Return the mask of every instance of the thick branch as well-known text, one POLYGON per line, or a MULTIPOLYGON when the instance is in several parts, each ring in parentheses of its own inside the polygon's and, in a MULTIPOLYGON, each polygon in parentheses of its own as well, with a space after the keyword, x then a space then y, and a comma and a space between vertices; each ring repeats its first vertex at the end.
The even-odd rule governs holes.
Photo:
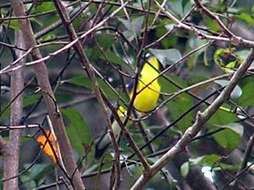
MULTIPOLYGON (((47 68, 44 62, 41 61, 37 64, 33 65, 33 68, 36 75, 37 80, 41 89, 42 94, 48 110, 49 115, 53 125, 59 145, 61 154, 63 155, 63 160, 68 176, 71 178, 70 181, 76 190, 81 190, 85 189, 79 171, 75 168, 77 168, 73 154, 71 145, 66 133, 64 124, 62 116, 60 112, 55 103, 55 98, 49 81, 47 68)), ((24 38, 25 46, 27 49, 36 46, 36 43, 30 21, 27 19, 19 20, 21 30, 24 38)), ((22 0, 12 0, 11 2, 12 6, 15 16, 25 16, 25 9, 22 0)), ((37 60, 43 58, 38 48, 34 48, 31 53, 34 60, 37 60)))
POLYGON ((247 59, 245 63, 243 63, 233 75, 228 86, 227 86, 215 100, 207 109, 202 112, 198 112, 195 122, 192 126, 187 129, 182 137, 177 143, 175 146, 174 146, 165 154, 151 166, 150 172, 142 175, 139 178, 135 183, 131 189, 134 190, 138 189, 142 189, 147 182, 166 165, 166 164, 186 147, 202 128, 203 126, 220 107, 230 96, 231 93, 241 78, 246 72, 254 59, 254 50, 252 49, 250 54, 247 59))
MULTIPOLYGON (((8 180, 4 181, 4 189, 7 190, 18 189, 18 178, 12 178, 14 176, 17 176, 19 171, 19 158, 20 136, 20 132, 22 132, 18 129, 15 129, 10 131, 9 136, 9 142, 6 144, 4 154, 4 178, 7 179, 11 178, 13 179, 8 180)), ((20 69, 12 72, 11 75, 11 99, 12 99, 18 95, 18 96, 15 100, 11 105, 10 125, 19 125, 22 117, 22 94, 19 93, 23 90, 24 85, 24 81, 23 77, 22 68, 20 69)), ((21 32, 17 32, 16 35, 16 44, 19 48, 23 48, 24 46, 24 41, 21 32)), ((23 52, 24 51, 16 50, 16 55, 18 58, 22 56, 23 52)), ((24 60, 20 60, 19 64, 23 64, 24 60)))

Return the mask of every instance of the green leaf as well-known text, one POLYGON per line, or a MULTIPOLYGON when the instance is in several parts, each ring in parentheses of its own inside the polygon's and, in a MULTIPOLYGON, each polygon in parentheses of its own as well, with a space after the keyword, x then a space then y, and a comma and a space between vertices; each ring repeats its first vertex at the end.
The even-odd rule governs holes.
POLYGON ((33 13, 45 12, 46 11, 51 11, 55 10, 55 7, 53 2, 42 2, 34 4, 36 5, 34 9, 33 13))
POLYGON ((234 165, 226 164, 221 162, 221 156, 216 154, 208 154, 210 155, 206 155, 198 157, 193 159, 189 159, 190 164, 193 165, 201 165, 199 166, 210 168, 210 170, 215 171, 227 170, 236 171, 239 169, 239 165, 235 164, 234 165))
MULTIPOLYGON (((237 59, 238 57, 241 63, 244 62, 250 53, 250 50, 242 50, 238 51, 234 52, 234 53, 237 57, 237 59)), ((249 68, 249 69, 253 68, 252 64, 249 68)))
POLYGON ((9 20, 11 21, 7 21, 3 22, 3 26, 4 24, 5 26, 10 28, 16 31, 19 31, 20 29, 20 25, 18 21, 19 20, 9 20))
POLYGON ((180 170, 182 176, 185 177, 188 175, 190 168, 190 164, 187 160, 187 162, 185 162, 181 165, 180 170))
POLYGON ((202 164, 204 166, 212 166, 210 167, 214 166, 214 164, 221 160, 221 157, 219 155, 215 154, 211 154, 203 156, 201 162, 200 160, 200 164, 202 164))
POLYGON ((250 25, 254 25, 254 20, 253 16, 248 13, 244 12, 240 13, 239 15, 235 15, 236 18, 240 20, 245 22, 246 24, 250 25))
MULTIPOLYGON (((198 38, 190 38, 188 41, 188 43, 191 49, 195 49, 207 43, 207 40, 203 40, 202 38, 202 40, 198 38)), ((199 54, 205 50, 205 48, 202 49, 198 51, 199 54)))
MULTIPOLYGON (((233 90, 230 95, 231 98, 234 99, 239 98, 242 94, 242 88, 241 90, 240 86, 236 85, 236 86, 233 90)), ((228 86, 227 85, 231 82, 228 80, 215 80, 214 82, 218 84, 222 87, 228 86)))
POLYGON ((213 19, 209 17, 205 17, 204 21, 206 26, 211 30, 215 32, 219 32, 220 31, 220 27, 218 23, 213 19))
MULTIPOLYGON (((187 13, 188 15, 188 13, 191 9, 194 3, 194 1, 189 0, 185 1, 187 3, 183 4, 184 9, 183 7, 183 15, 184 17, 187 13)), ((184 3, 184 0, 183 1, 184 3)))
POLYGON ((97 34, 96 38, 100 46, 104 49, 110 49, 108 48, 112 47, 113 42, 114 44, 114 39, 113 35, 109 34, 104 34, 106 33, 98 35, 97 34))
POLYGON ((49 34, 43 35, 41 39, 43 40, 41 41, 46 41, 56 38, 56 35, 52 33, 47 33, 49 34))
MULTIPOLYGON (((204 48, 200 49, 190 56, 188 60, 187 61, 189 68, 191 68, 195 66, 201 57, 202 56, 204 61, 201 63, 206 66, 208 65, 207 56, 206 58, 206 53, 207 47, 204 48)), ((199 47, 202 46, 207 43, 207 41, 202 39, 197 38, 193 37, 195 38, 191 38, 188 40, 188 44, 190 48, 190 50, 188 51, 190 51, 199 47)), ((204 74, 203 72, 200 73, 199 69, 197 72, 197 73, 201 74, 201 73, 204 74)), ((195 71, 196 70, 192 71, 195 72, 195 71)))
POLYGON ((170 11, 174 11, 178 16, 182 17, 189 12, 193 4, 193 1, 177 0, 170 0, 172 1, 167 1, 167 2, 166 6, 167 5, 170 11))
POLYGON ((200 164, 202 160, 205 156, 201 156, 194 158, 190 158, 189 161, 192 165, 196 165, 200 164))
POLYGON ((161 64, 165 67, 168 65, 169 65, 176 63, 180 58, 181 60, 182 56, 179 50, 175 49, 149 49, 149 50, 153 55, 157 57, 161 64))
MULTIPOLYGON (((52 165, 48 164, 34 164, 33 167, 28 170, 27 171, 26 173, 21 176, 21 180, 25 187, 29 188, 27 189, 32 189, 39 186, 40 185, 44 182, 46 177, 53 171, 53 169, 52 165)), ((29 168, 30 166, 30 164, 25 164, 24 166, 25 168, 29 168)))
MULTIPOLYGON (((167 19, 167 22, 164 22, 164 20, 159 20, 159 24, 157 25, 160 25, 156 27, 155 34, 157 38, 161 38, 164 35, 174 27, 174 24, 170 23, 169 24, 167 19)), ((175 46, 177 42, 177 37, 172 35, 171 34, 170 38, 163 38, 160 42, 162 50, 163 49, 167 49, 171 48, 175 46)))
POLYGON ((68 126, 66 129, 71 142, 71 143, 76 151, 77 151, 81 156, 84 150, 84 145, 89 145, 91 142, 92 141, 90 128, 89 128, 87 124, 81 115, 78 111, 72 108, 66 108, 68 109, 63 109, 62 112, 65 118, 68 122, 68 126))
POLYGON ((234 164, 234 166, 232 165, 226 164, 221 162, 221 156, 216 154, 209 154, 207 155, 201 156, 194 158, 189 159, 189 163, 192 165, 199 165, 203 167, 207 166, 213 168, 214 172, 215 170, 217 171, 221 170, 221 168, 225 169, 229 170, 228 169, 232 170, 234 167, 234 170, 239 167, 234 164), (217 166, 219 167, 216 167, 217 166))
POLYGON ((209 119, 208 123, 214 125, 212 126, 217 125, 226 125, 230 123, 235 122, 237 119, 236 115, 234 113, 219 109, 220 110, 217 110, 215 114, 209 119))
MULTIPOLYGON (((186 94, 181 94, 172 100, 167 103, 167 106, 171 116, 173 120, 175 120, 177 119, 190 108, 191 108, 192 104, 192 97, 186 94)), ((177 125, 180 129, 184 131, 185 130, 190 126, 191 126, 193 119, 193 112, 191 111, 180 120, 177 124, 177 125)))
POLYGON ((217 167, 215 167, 214 166, 213 171, 226 171, 224 170, 235 172, 239 171, 240 167, 240 164, 236 164, 234 163, 233 165, 224 163, 219 163, 221 164, 217 167))
POLYGON ((167 5, 170 11, 173 11, 180 16, 184 16, 184 9, 182 4, 182 0, 170 0, 172 1, 167 1, 167 5))
POLYGON ((40 96, 37 94, 33 94, 35 95, 27 95, 23 97, 23 103, 24 107, 30 106, 34 104, 36 102, 37 102, 40 96))
POLYGON ((107 50, 105 53, 105 55, 101 55, 100 57, 102 60, 109 61, 109 62, 114 64, 119 65, 123 64, 123 61, 121 57, 120 57, 110 50, 107 50))
POLYGON ((105 81, 101 80, 98 81, 99 86, 102 90, 106 96, 109 100, 115 100, 119 99, 119 97, 118 93, 115 92, 105 81))
POLYGON ((246 59, 241 60, 239 56, 236 53, 235 48, 220 48, 216 50, 213 57, 214 58, 214 62, 226 73, 231 73, 238 68, 243 61, 246 59))
POLYGON ((98 48, 86 48, 85 50, 90 61, 93 62, 97 62, 100 58, 102 55, 101 56, 101 51, 98 51, 98 48))
MULTIPOLYGON (((110 100, 114 100, 118 99, 120 93, 114 91, 104 80, 100 79, 97 80, 99 86, 105 94, 110 100)), ((78 75, 72 78, 67 82, 69 82, 78 86, 85 87, 91 89, 91 81, 83 75, 78 75)))
POLYGON ((131 41, 140 35, 140 34, 142 30, 142 26, 144 21, 144 17, 143 16, 139 17, 138 17, 130 21, 131 20, 127 20, 120 18, 117 19, 124 25, 127 30, 127 31, 124 32, 125 37, 129 39, 131 41))
MULTIPOLYGON (((167 30, 167 31, 171 31, 174 27, 176 25, 172 24, 166 24, 165 27, 167 30)), ((167 38, 167 40, 168 40, 168 39, 167 38)))
POLYGON ((164 93, 172 93, 176 91, 177 89, 174 85, 170 83, 167 79, 163 77, 159 77, 159 83, 161 87, 161 92, 164 93))
POLYGON ((245 78, 242 82, 242 89, 243 93, 241 97, 238 99, 238 103, 242 106, 253 106, 254 104, 254 97, 253 99, 254 91, 254 77, 250 76, 252 77, 249 77, 245 78))
POLYGON ((90 89, 91 89, 91 83, 90 79, 87 78, 83 75, 77 75, 73 77, 69 80, 67 81, 75 85, 83 87, 90 89))
POLYGON ((220 127, 225 128, 225 130, 221 131, 220 132, 213 135, 216 142, 224 148, 227 149, 231 150, 235 149, 239 145, 241 138, 243 134, 243 126, 237 123, 233 123, 226 125, 220 127))
POLYGON ((138 164, 134 165, 127 166, 127 171, 129 171, 131 176, 137 176, 137 177, 141 175, 142 175, 143 171, 143 169, 142 165, 138 164))

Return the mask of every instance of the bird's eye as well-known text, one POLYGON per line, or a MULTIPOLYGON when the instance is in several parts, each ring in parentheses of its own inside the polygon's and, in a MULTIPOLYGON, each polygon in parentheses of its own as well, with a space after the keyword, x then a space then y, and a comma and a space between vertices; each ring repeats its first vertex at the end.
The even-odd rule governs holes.
POLYGON ((144 58, 147 59, 152 56, 151 53, 147 52, 146 54, 145 52, 144 58))

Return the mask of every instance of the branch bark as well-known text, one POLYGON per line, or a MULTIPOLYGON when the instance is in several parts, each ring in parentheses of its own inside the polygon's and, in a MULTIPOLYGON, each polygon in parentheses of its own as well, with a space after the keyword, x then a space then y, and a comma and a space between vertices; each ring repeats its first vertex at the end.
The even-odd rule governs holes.
MULTIPOLYGON (((9 141, 5 144, 4 153, 4 179, 8 179, 4 182, 4 190, 9 190, 18 189, 18 177, 14 178, 11 177, 16 176, 17 176, 19 171, 19 161, 20 141, 20 137, 21 133, 20 129, 14 129, 9 132, 9 141)), ((11 99, 13 99, 17 96, 18 96, 15 100, 11 105, 10 125, 19 125, 22 117, 22 111, 23 113, 22 104, 22 94, 20 94, 24 87, 24 82, 22 68, 11 73, 11 99)), ((15 42, 16 40, 16 45, 20 48, 24 48, 24 41, 21 32, 17 32, 15 42)), ((24 51, 16 50, 16 54, 17 58, 21 57, 24 51)), ((23 64, 25 60, 21 60, 18 64, 23 64)))
MULTIPOLYGON (((96 97, 98 101, 101 106, 107 121, 107 124, 112 141, 113 147, 115 151, 115 157, 116 163, 115 161, 116 170, 115 181, 113 187, 113 189, 118 189, 118 188, 120 184, 120 161, 119 156, 120 158, 119 148, 116 140, 114 136, 110 120, 108 117, 106 105, 110 108, 114 116, 115 111, 114 108, 112 108, 107 99, 101 91, 97 83, 96 78, 95 72, 86 55, 83 50, 82 44, 80 40, 79 40, 75 30, 73 27, 68 14, 64 7, 59 0, 54 0, 58 13, 59 14, 66 29, 70 39, 72 42, 76 40, 78 40, 77 43, 74 44, 74 48, 78 55, 79 55, 80 59, 81 66, 86 70, 88 76, 92 83, 93 89, 95 93, 96 97)), ((122 124, 121 120, 117 116, 117 121, 127 137, 133 150, 137 153, 137 155, 140 159, 145 169, 145 170, 149 170, 149 165, 147 161, 133 140, 128 132, 122 124)), ((126 4, 126 3, 122 5, 123 8, 126 4)))
POLYGON ((196 119, 193 125, 187 129, 181 139, 165 154, 151 166, 149 173, 146 173, 140 176, 131 189, 134 190, 142 189, 147 182, 165 166, 168 162, 169 161, 182 151, 184 150, 184 149, 198 133, 202 128, 204 125, 211 117, 230 96, 231 93, 241 78, 247 71, 249 67, 254 59, 254 49, 252 49, 251 52, 245 62, 238 69, 233 75, 228 85, 215 100, 215 101, 202 112, 198 112, 196 118, 196 119))
MULTIPOLYGON (((48 112, 54 128, 59 145, 61 154, 63 155, 64 166, 68 175, 70 181, 74 188, 74 189, 81 190, 85 189, 84 185, 82 181, 81 176, 77 168, 73 154, 71 145, 66 133, 63 118, 55 102, 55 98, 49 81, 48 74, 48 70, 44 62, 40 60, 40 62, 34 65, 33 66, 34 71, 42 93, 48 112)), ((30 21, 27 19, 20 19, 19 21, 25 44, 25 48, 29 49, 36 46, 36 42, 31 25, 30 21)), ((21 0, 12 0, 11 3, 15 16, 26 16, 24 4, 21 0)), ((35 60, 41 59, 42 56, 38 48, 34 48, 31 52, 32 58, 35 60)))
MULTIPOLYGON (((114 189, 117 189, 120 183, 120 155, 119 148, 112 129, 110 118, 108 117, 107 110, 106 106, 102 97, 101 92, 96 80, 96 76, 91 64, 90 63, 85 53, 84 52, 82 44, 80 40, 79 39, 74 45, 74 49, 77 53, 80 59, 80 63, 82 67, 86 72, 88 76, 91 81, 94 92, 97 100, 101 106, 104 115, 107 122, 107 124, 110 136, 112 140, 113 147, 115 151, 115 157, 116 163, 115 161, 116 171, 116 178, 115 176, 116 181, 114 189)), ((71 20, 69 14, 68 14, 66 9, 63 5, 59 0, 54 0, 54 3, 58 13, 67 32, 69 37, 70 41, 73 41, 78 39, 78 36, 71 22, 71 20)))

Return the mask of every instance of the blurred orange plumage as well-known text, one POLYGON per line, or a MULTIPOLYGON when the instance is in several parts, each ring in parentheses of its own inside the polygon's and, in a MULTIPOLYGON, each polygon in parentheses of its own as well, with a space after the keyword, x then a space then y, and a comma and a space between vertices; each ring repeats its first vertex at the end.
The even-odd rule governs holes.
POLYGON ((46 135, 43 134, 38 136, 36 139, 36 140, 40 145, 40 147, 44 153, 45 154, 55 163, 56 163, 59 157, 59 149, 57 141, 55 137, 52 132, 47 130, 45 133, 46 135))

